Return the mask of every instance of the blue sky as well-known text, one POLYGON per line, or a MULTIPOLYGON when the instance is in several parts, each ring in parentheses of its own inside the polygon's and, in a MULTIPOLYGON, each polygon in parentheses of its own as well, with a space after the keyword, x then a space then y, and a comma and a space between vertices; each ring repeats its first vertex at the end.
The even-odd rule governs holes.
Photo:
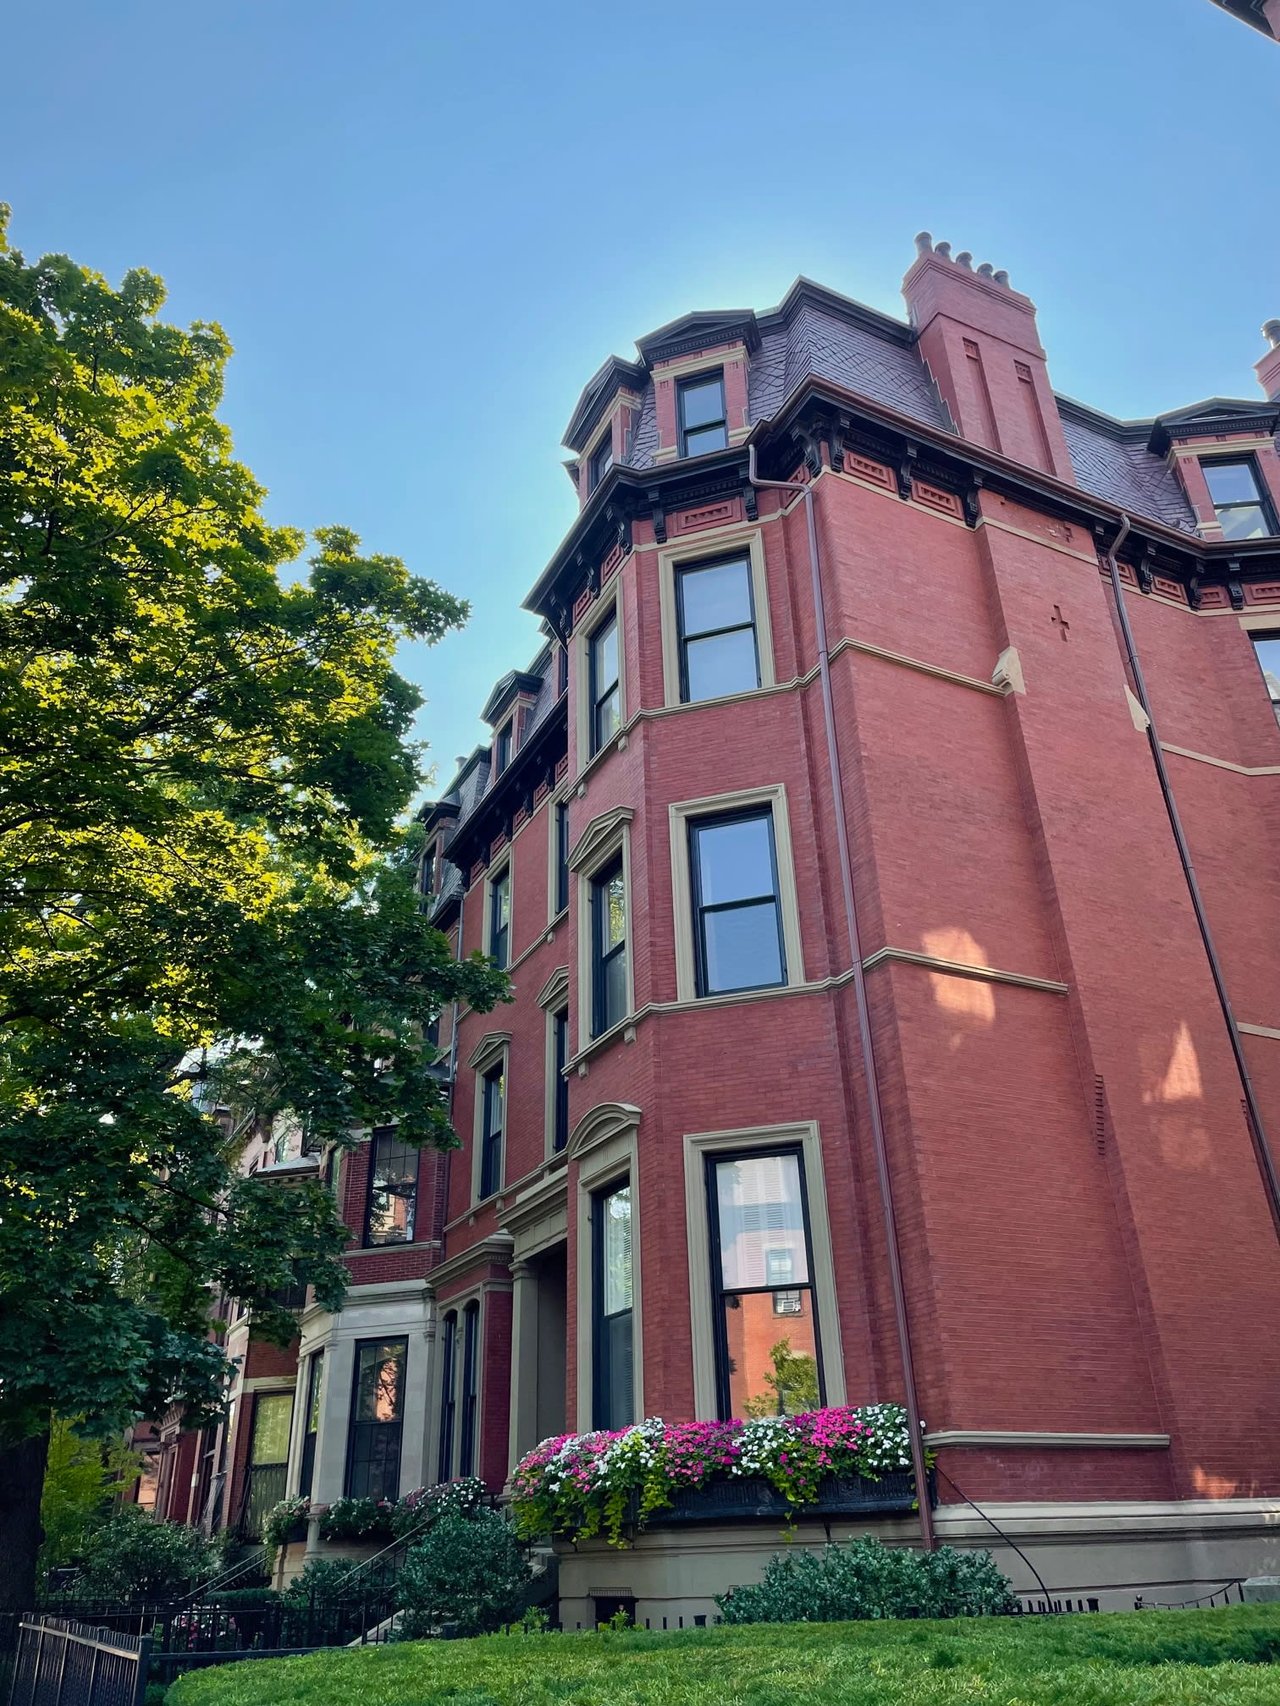
POLYGON ((236 345, 224 410, 241 455, 270 490, 270 515, 306 527, 340 521, 473 601, 471 626, 433 650, 407 648, 401 665, 429 697, 420 722, 442 774, 484 734, 476 715, 494 678, 537 650, 536 623, 517 607, 575 514, 559 440, 581 386, 609 352, 631 355, 634 339, 687 309, 773 305, 800 272, 892 314, 920 227, 1006 269, 1035 300, 1056 387, 1115 414, 1146 415, 1212 394, 1254 395, 1261 320, 1280 313, 1280 239, 1275 176, 1280 50, 1205 0, 1000 0, 791 8, 745 0, 688 3, 443 5, 405 0, 225 0, 199 7, 176 0, 68 0, 56 7, 9 8, 4 27, 6 86, 0 121, 0 197, 14 205, 13 240, 29 254, 61 250, 113 277, 142 264, 166 278, 172 319, 217 318, 236 345))

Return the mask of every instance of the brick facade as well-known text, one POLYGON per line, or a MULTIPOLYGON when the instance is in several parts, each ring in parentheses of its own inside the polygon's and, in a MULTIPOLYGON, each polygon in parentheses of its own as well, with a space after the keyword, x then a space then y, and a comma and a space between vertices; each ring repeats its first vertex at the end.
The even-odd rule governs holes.
MULTIPOLYGON (((1255 1510, 1280 1497, 1273 1417, 1280 1351, 1262 1325, 1280 1308, 1280 1247, 1236 1062, 1122 644, 1105 554, 1124 533, 1120 572, 1154 717, 1264 1128, 1280 1143, 1280 729, 1254 654, 1258 634, 1280 633, 1280 537, 1222 541, 1200 459, 1243 457, 1280 511, 1271 366, 1259 364, 1271 405, 1219 399, 1151 422, 1117 422, 1054 396, 1030 298, 923 234, 905 284, 909 325, 802 282, 769 314, 693 314, 640 341, 641 363, 608 362, 584 392, 569 437, 583 457, 610 431, 615 466, 587 491, 576 526, 529 596, 548 638, 529 671, 498 683, 485 710, 496 731, 517 711, 515 751, 500 775, 481 747, 422 819, 444 854, 432 883, 432 914, 468 954, 488 948, 489 879, 509 872, 511 1005, 442 1022, 460 1150, 421 1157, 414 1245, 348 1255, 353 1288, 342 1317, 302 1316, 302 1361, 326 1345, 333 1388, 318 1452, 325 1498, 339 1490, 349 1378, 334 1359, 356 1334, 408 1333, 415 1418, 403 1461, 438 1471, 441 1317, 477 1303, 481 1334, 474 1461, 494 1488, 537 1432, 594 1426, 591 1213, 599 1191, 629 1180, 634 1213, 635 1417, 714 1415, 706 1216, 697 1157, 771 1131, 816 1133, 806 1175, 825 1206, 820 1333, 825 1386, 854 1403, 905 1398, 836 829, 843 812, 919 1403, 939 1459, 942 1522, 968 1497, 1021 1513, 1146 1510, 1175 1526, 1216 1500, 1255 1510), (786 986, 693 999, 679 969, 689 904, 672 863, 675 807, 772 789, 786 804, 797 948, 786 986), (673 689, 672 574, 725 552, 757 552, 770 662, 761 689, 686 705, 673 689), (602 1039, 583 1027, 586 897, 595 844, 625 848, 630 1012, 602 1039), (588 638, 606 608, 617 608, 622 725, 598 753, 583 750, 588 638), (674 375, 699 371, 698 356, 725 376, 725 448, 683 463, 678 454, 674 375), (477 1095, 500 1063, 507 1092, 500 1189, 478 1201, 477 1095), (748 479, 746 433, 767 475, 813 491, 829 662, 829 729, 803 501, 748 479), (549 1018, 568 999, 568 1148, 552 1149, 549 1018), (556 910, 556 807, 565 801, 572 854, 568 910, 556 910)), ((352 1229, 365 1225, 368 1144, 344 1159, 337 1190, 352 1229)), ((254 1349, 252 1374, 287 1376, 294 1363, 254 1349)))

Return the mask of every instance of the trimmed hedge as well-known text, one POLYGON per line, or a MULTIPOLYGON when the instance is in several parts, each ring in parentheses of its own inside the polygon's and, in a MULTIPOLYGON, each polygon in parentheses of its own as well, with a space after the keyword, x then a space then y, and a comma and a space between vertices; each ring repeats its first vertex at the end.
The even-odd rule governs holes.
POLYGON ((740 1706, 1035 1706, 1275 1706, 1280 1692, 1280 1605, 1207 1611, 921 1621, 726 1627, 666 1634, 642 1632, 554 1636, 494 1636, 472 1641, 436 1641, 231 1666, 189 1674, 175 1685, 166 1706, 421 1706, 446 1699, 467 1706, 740 1706))
POLYGON ((940 1618, 1013 1613, 1019 1606, 1007 1580, 986 1551, 962 1552, 946 1545, 930 1553, 915 1548, 891 1547, 868 1535, 843 1545, 830 1545, 823 1551, 793 1551, 773 1555, 760 1583, 736 1588, 716 1601, 727 1624, 847 1621, 851 1619, 940 1618))

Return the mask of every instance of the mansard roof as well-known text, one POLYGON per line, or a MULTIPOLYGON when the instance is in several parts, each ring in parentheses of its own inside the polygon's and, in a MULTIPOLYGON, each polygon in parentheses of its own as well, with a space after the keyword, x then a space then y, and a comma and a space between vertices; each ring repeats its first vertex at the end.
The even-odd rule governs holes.
POLYGON ((568 448, 579 452, 583 448, 608 405, 620 389, 639 391, 644 389, 648 377, 646 367, 610 355, 584 387, 564 434, 562 443, 568 448))

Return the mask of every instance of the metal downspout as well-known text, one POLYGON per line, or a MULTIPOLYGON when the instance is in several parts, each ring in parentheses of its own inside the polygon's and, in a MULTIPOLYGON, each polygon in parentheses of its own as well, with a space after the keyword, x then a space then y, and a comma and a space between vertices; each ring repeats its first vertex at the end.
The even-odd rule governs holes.
POLYGON ((755 443, 748 443, 748 478, 753 486, 788 491, 804 498, 826 739, 836 821, 836 837, 858 1019, 859 1039, 867 1087, 875 1161, 882 1205, 889 1269, 905 1393, 923 1546, 932 1551, 936 1544, 930 1500, 923 1430, 919 1410, 899 1242, 878 1075, 871 1032, 855 899, 845 797, 841 770, 831 682, 818 540, 812 487, 804 483, 758 478, 755 443))
POLYGON ((1129 516, 1122 512, 1120 530, 1105 556, 1134 691, 1147 721, 1147 736, 1180 861, 1241 1082, 1252 1142, 1276 1231, 1280 1237, 1280 1185, 1227 988, 1210 929, 1190 849, 1178 811, 1123 594, 1118 565, 1118 552, 1132 528, 1129 516))

